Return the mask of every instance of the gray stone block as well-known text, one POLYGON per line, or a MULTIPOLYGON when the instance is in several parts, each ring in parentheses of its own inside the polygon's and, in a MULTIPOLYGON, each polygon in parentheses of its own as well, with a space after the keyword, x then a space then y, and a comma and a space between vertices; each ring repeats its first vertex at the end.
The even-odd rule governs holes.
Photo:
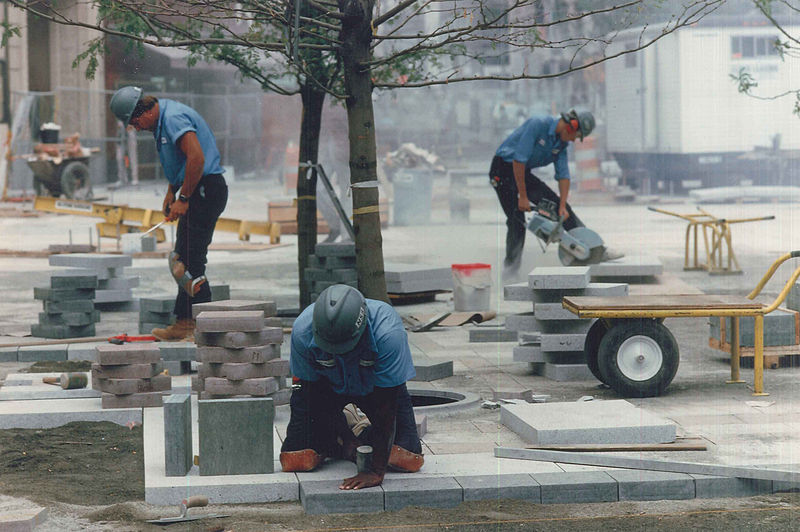
POLYGON ((211 295, 211 301, 213 302, 225 300, 230 300, 230 285, 210 285, 211 295))
POLYGON ((266 327, 258 332, 227 332, 213 333, 195 332, 195 338, 197 346, 214 346, 230 348, 240 348, 254 346, 260 346, 268 344, 283 342, 283 332, 281 328, 271 327, 266 327))
POLYGON ((413 364, 417 375, 410 380, 417 381, 423 381, 428 382, 449 377, 453 375, 453 361, 436 361, 423 357, 413 357, 413 364))
POLYGON ((695 498, 695 481, 689 474, 656 471, 612 469, 606 473, 617 481, 619 489, 619 500, 636 500, 640 501, 653 500, 672 500, 691 499, 695 498))
POLYGON ((576 365, 581 365, 586 366, 586 361, 584 351, 543 351, 542 354, 545 362, 549 364, 576 365))
POLYGON ((541 347, 543 351, 555 352, 556 351, 583 351, 585 340, 586 335, 581 333, 576 334, 572 333, 564 333, 560 334, 554 333, 543 333, 541 336, 541 347))
POLYGON ((576 472, 552 473, 537 473, 530 475, 540 486, 542 504, 569 503, 612 502, 618 501, 618 486, 616 481, 603 471, 580 471, 576 472))
POLYGON ((54 289, 64 289, 97 288, 98 280, 97 275, 88 271, 80 272, 82 271, 66 270, 52 273, 50 279, 50 287, 54 289))
POLYGON ((582 266, 570 267, 562 266, 560 267, 538 267, 531 271, 528 277, 529 287, 533 289, 563 289, 586 288, 590 281, 589 266, 582 266))
POLYGON ((18 346, 12 346, 10 347, 4 347, 0 348, 0 362, 16 362, 18 359, 18 346))
POLYGON ((227 299, 229 300, 214 301, 192 305, 192 314, 195 319, 200 312, 207 311, 247 311, 259 310, 263 311, 265 317, 271 317, 277 315, 277 304, 273 301, 248 300, 238 299, 227 299))
POLYGON ((153 364, 158 362, 161 358, 158 345, 154 342, 137 342, 118 345, 108 343, 97 347, 97 359, 100 365, 144 364, 153 364))
POLYGON ((544 355, 539 345, 526 345, 524 346, 515 346, 513 349, 513 360, 516 362, 522 362, 535 363, 544 362, 544 355))
POLYGON ((52 314, 43 312, 38 315, 39 321, 39 325, 48 326, 53 326, 62 325, 74 327, 79 327, 89 325, 100 321, 100 315, 99 311, 94 311, 90 312, 67 312, 52 314))
POLYGON ((104 254, 73 253, 71 254, 58 254, 49 256, 49 264, 52 266, 66 266, 80 268, 86 268, 94 270, 105 268, 120 268, 132 265, 132 258, 126 255, 104 254))
POLYGON ((139 323, 154 323, 166 325, 172 324, 176 321, 176 317, 171 311, 161 312, 156 312, 140 309, 139 316, 139 323))
POLYGON ((586 334, 594 321, 590 319, 560 320, 540 320, 536 319, 535 324, 536 330, 543 334, 586 334))
POLYGON ((536 331, 537 323, 538 323, 535 319, 533 312, 528 313, 513 314, 506 317, 505 325, 507 330, 516 332, 525 331, 536 331))
POLYGON ((47 287, 34 287, 34 299, 39 300, 58 302, 73 300, 90 300, 95 299, 96 295, 95 289, 87 288, 65 289, 55 289, 47 287))
POLYGON ((442 290, 446 291, 454 289, 452 279, 447 280, 435 279, 428 280, 421 280, 397 282, 391 283, 387 282, 387 292, 392 293, 407 294, 409 293, 435 291, 442 290))
POLYGON ((338 488, 342 480, 301 480, 299 484, 300 496, 300 501, 305 512, 311 515, 349 513, 375 513, 384 511, 384 492, 381 486, 355 490, 342 490, 338 488))
POLYGON ((503 286, 504 300, 509 301, 533 301, 534 296, 533 291, 529 286, 527 282, 522 282, 518 283, 503 286))
POLYGON ((144 298, 139 298, 140 308, 141 311, 148 311, 162 313, 167 312, 171 313, 173 311, 175 303, 175 294, 166 295, 144 298))
POLYGON ((89 342, 85 343, 76 343, 68 344, 67 349, 67 360, 73 360, 96 361, 97 357, 96 347, 99 345, 103 345, 107 342, 89 342))
POLYGON ((591 380, 596 379, 585 363, 577 364, 545 363, 539 370, 537 374, 541 375, 551 380, 559 382, 569 382, 591 380))
POLYGON ((456 476, 455 480, 462 486, 464 501, 503 499, 517 499, 537 503, 541 503, 541 492, 539 484, 528 474, 509 474, 507 475, 482 475, 456 476))
POLYGON ((19 346, 17 354, 17 360, 21 362, 52 361, 60 361, 67 360, 67 348, 66 344, 60 344, 59 345, 19 346))
POLYGON ((674 423, 635 406, 624 400, 609 400, 605 401, 569 402, 539 404, 515 404, 501 405, 501 423, 516 433, 525 441, 537 445, 560 444, 601 443, 662 443, 675 441, 676 435, 676 428, 674 423))
POLYGON ((202 346, 196 348, 196 354, 198 362, 209 363, 263 363, 280 357, 280 344, 269 344, 267 345, 246 347, 239 349, 228 348, 212 346, 202 346))
POLYGON ((96 290, 94 299, 96 304, 103 303, 118 303, 132 301, 133 298, 132 289, 111 289, 103 290, 99 289, 96 290))
POLYGON ((556 303, 535 303, 534 308, 534 315, 537 320, 579 320, 579 318, 573 313, 563 307, 560 301, 556 303))
POLYGON ((274 473, 273 436, 274 404, 271 398, 234 398, 236 399, 202 400, 198 401, 198 427, 200 443, 200 475, 230 475, 274 473))
POLYGON ((589 265, 591 278, 599 278, 603 279, 612 278, 624 278, 649 277, 663 274, 663 265, 657 257, 649 256, 626 256, 616 260, 589 265))
POLYGON ((263 327, 264 319, 264 313, 260 310, 246 310, 242 311, 205 311, 198 314, 196 320, 196 331, 207 333, 234 332, 236 331, 249 332, 260 332, 263 327))
POLYGON ((384 265, 385 275, 387 283, 392 282, 399 282, 416 281, 434 279, 450 281, 452 286, 452 272, 449 266, 444 267, 424 264, 392 263, 387 263, 384 265))
POLYGON ((473 343, 494 342, 516 342, 518 339, 518 332, 499 327, 474 327, 469 329, 469 342, 473 343))
POLYGON ((157 347, 160 352, 161 359, 168 361, 191 361, 196 360, 196 354, 197 348, 195 344, 190 342, 158 342, 157 347))
MULTIPOLYGON (((796 345, 797 317, 796 311, 777 309, 771 313, 764 316, 763 327, 764 346, 796 345)), ((744 347, 753 347, 755 338, 754 331, 754 317, 741 317, 740 322, 740 345, 744 347)), ((711 336, 718 339, 720 335, 719 324, 720 317, 710 317, 709 321, 711 325, 711 336)), ((724 318, 726 322, 726 343, 732 343, 732 318, 724 318)))
POLYGON ((344 257, 355 256, 355 243, 318 243, 315 247, 315 251, 314 255, 320 257, 344 257))
POLYGON ((773 481, 768 480, 750 479, 745 479, 733 477, 725 477, 693 474, 689 474, 695 480, 695 498, 704 498, 741 497, 746 497, 773 492, 773 481))
POLYGON ((427 416, 423 414, 415 415, 415 420, 418 438, 423 438, 427 431, 427 416))
POLYGON ((97 289, 108 290, 128 290, 140 286, 140 278, 137 276, 127 276, 125 277, 115 277, 105 280, 99 280, 97 289))
POLYGON ((191 401, 191 396, 187 394, 175 394, 163 399, 164 416, 165 458, 165 476, 185 476, 193 466, 191 401))
POLYGON ((93 299, 78 299, 76 300, 58 301, 60 302, 44 300, 43 303, 43 311, 49 314, 55 314, 67 312, 94 312, 95 308, 93 299))
POLYGON ((445 477, 423 478, 418 476, 411 478, 395 478, 385 479, 382 485, 384 492, 385 510, 389 511, 401 509, 408 506, 416 506, 441 508, 458 506, 463 500, 463 490, 460 484, 452 477, 445 477))

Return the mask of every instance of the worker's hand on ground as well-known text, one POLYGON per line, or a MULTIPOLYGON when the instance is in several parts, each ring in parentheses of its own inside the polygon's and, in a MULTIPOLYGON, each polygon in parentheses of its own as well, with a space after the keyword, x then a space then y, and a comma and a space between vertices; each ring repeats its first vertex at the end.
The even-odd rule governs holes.
POLYGON ((343 480, 342 484, 339 487, 339 489, 346 490, 354 490, 376 486, 381 485, 383 478, 383 476, 371 471, 369 472, 360 473, 355 476, 343 480))
POLYGON ((170 222, 179 219, 181 216, 185 215, 188 210, 188 203, 183 201, 174 201, 170 206, 167 218, 170 222))
POLYGON ((565 220, 569 217, 569 213, 567 209, 566 205, 559 205, 559 216, 563 223, 564 219, 565 220))
POLYGON ((518 198, 518 209, 524 212, 528 212, 532 210, 532 207, 529 199, 525 196, 519 195, 518 198))

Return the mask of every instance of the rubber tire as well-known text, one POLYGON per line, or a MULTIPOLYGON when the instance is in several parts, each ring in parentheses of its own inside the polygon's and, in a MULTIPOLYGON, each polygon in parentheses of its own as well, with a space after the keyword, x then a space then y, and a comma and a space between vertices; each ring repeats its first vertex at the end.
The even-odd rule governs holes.
POLYGON ((597 320, 590 328, 586 336, 584 346, 584 353, 587 365, 593 375, 602 383, 608 385, 607 380, 601 373, 598 360, 598 354, 600 342, 609 329, 604 320, 597 320))
POLYGON ((80 161, 73 161, 66 164, 63 168, 60 175, 60 180, 62 192, 67 199, 91 199, 93 196, 89 168, 86 164, 80 161))
POLYGON ((639 398, 660 396, 671 382, 677 372, 679 361, 679 350, 677 342, 669 329, 662 324, 652 319, 625 319, 618 322, 608 330, 600 342, 598 350, 598 362, 600 374, 606 378, 608 385, 623 397, 632 397, 639 398), (646 380, 639 381, 631 379, 622 373, 618 364, 618 352, 623 342, 634 336, 645 336, 650 338, 660 347, 662 358, 662 364, 654 376, 646 380))

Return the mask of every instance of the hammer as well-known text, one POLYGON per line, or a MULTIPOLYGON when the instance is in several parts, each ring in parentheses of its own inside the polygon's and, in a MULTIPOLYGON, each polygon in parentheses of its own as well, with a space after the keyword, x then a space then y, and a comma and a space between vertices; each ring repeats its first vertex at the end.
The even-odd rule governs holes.
POLYGON ((63 390, 85 388, 88 383, 88 379, 86 373, 76 372, 71 373, 63 373, 58 377, 43 377, 42 381, 47 384, 60 385, 63 390))

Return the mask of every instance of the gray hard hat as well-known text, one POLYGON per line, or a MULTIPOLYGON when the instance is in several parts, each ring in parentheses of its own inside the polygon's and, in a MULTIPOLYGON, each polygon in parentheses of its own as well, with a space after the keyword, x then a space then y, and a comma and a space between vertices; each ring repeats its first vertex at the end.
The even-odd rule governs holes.
POLYGON ((125 86, 116 91, 111 98, 110 105, 111 110, 115 116, 127 126, 131 118, 133 112, 142 95, 142 89, 134 86, 125 86))
POLYGON ((361 337, 366 327, 367 319, 367 309, 365 297, 356 289, 346 285, 338 284, 326 288, 319 296, 313 309, 312 328, 314 341, 322 350, 334 354, 344 354, 353 350, 361 337))
POLYGON ((578 124, 578 131, 581 141, 592 132, 595 127, 596 122, 592 113, 588 111, 577 111, 573 109, 566 113, 561 112, 561 117, 565 122, 570 123, 571 120, 577 120, 578 124))

